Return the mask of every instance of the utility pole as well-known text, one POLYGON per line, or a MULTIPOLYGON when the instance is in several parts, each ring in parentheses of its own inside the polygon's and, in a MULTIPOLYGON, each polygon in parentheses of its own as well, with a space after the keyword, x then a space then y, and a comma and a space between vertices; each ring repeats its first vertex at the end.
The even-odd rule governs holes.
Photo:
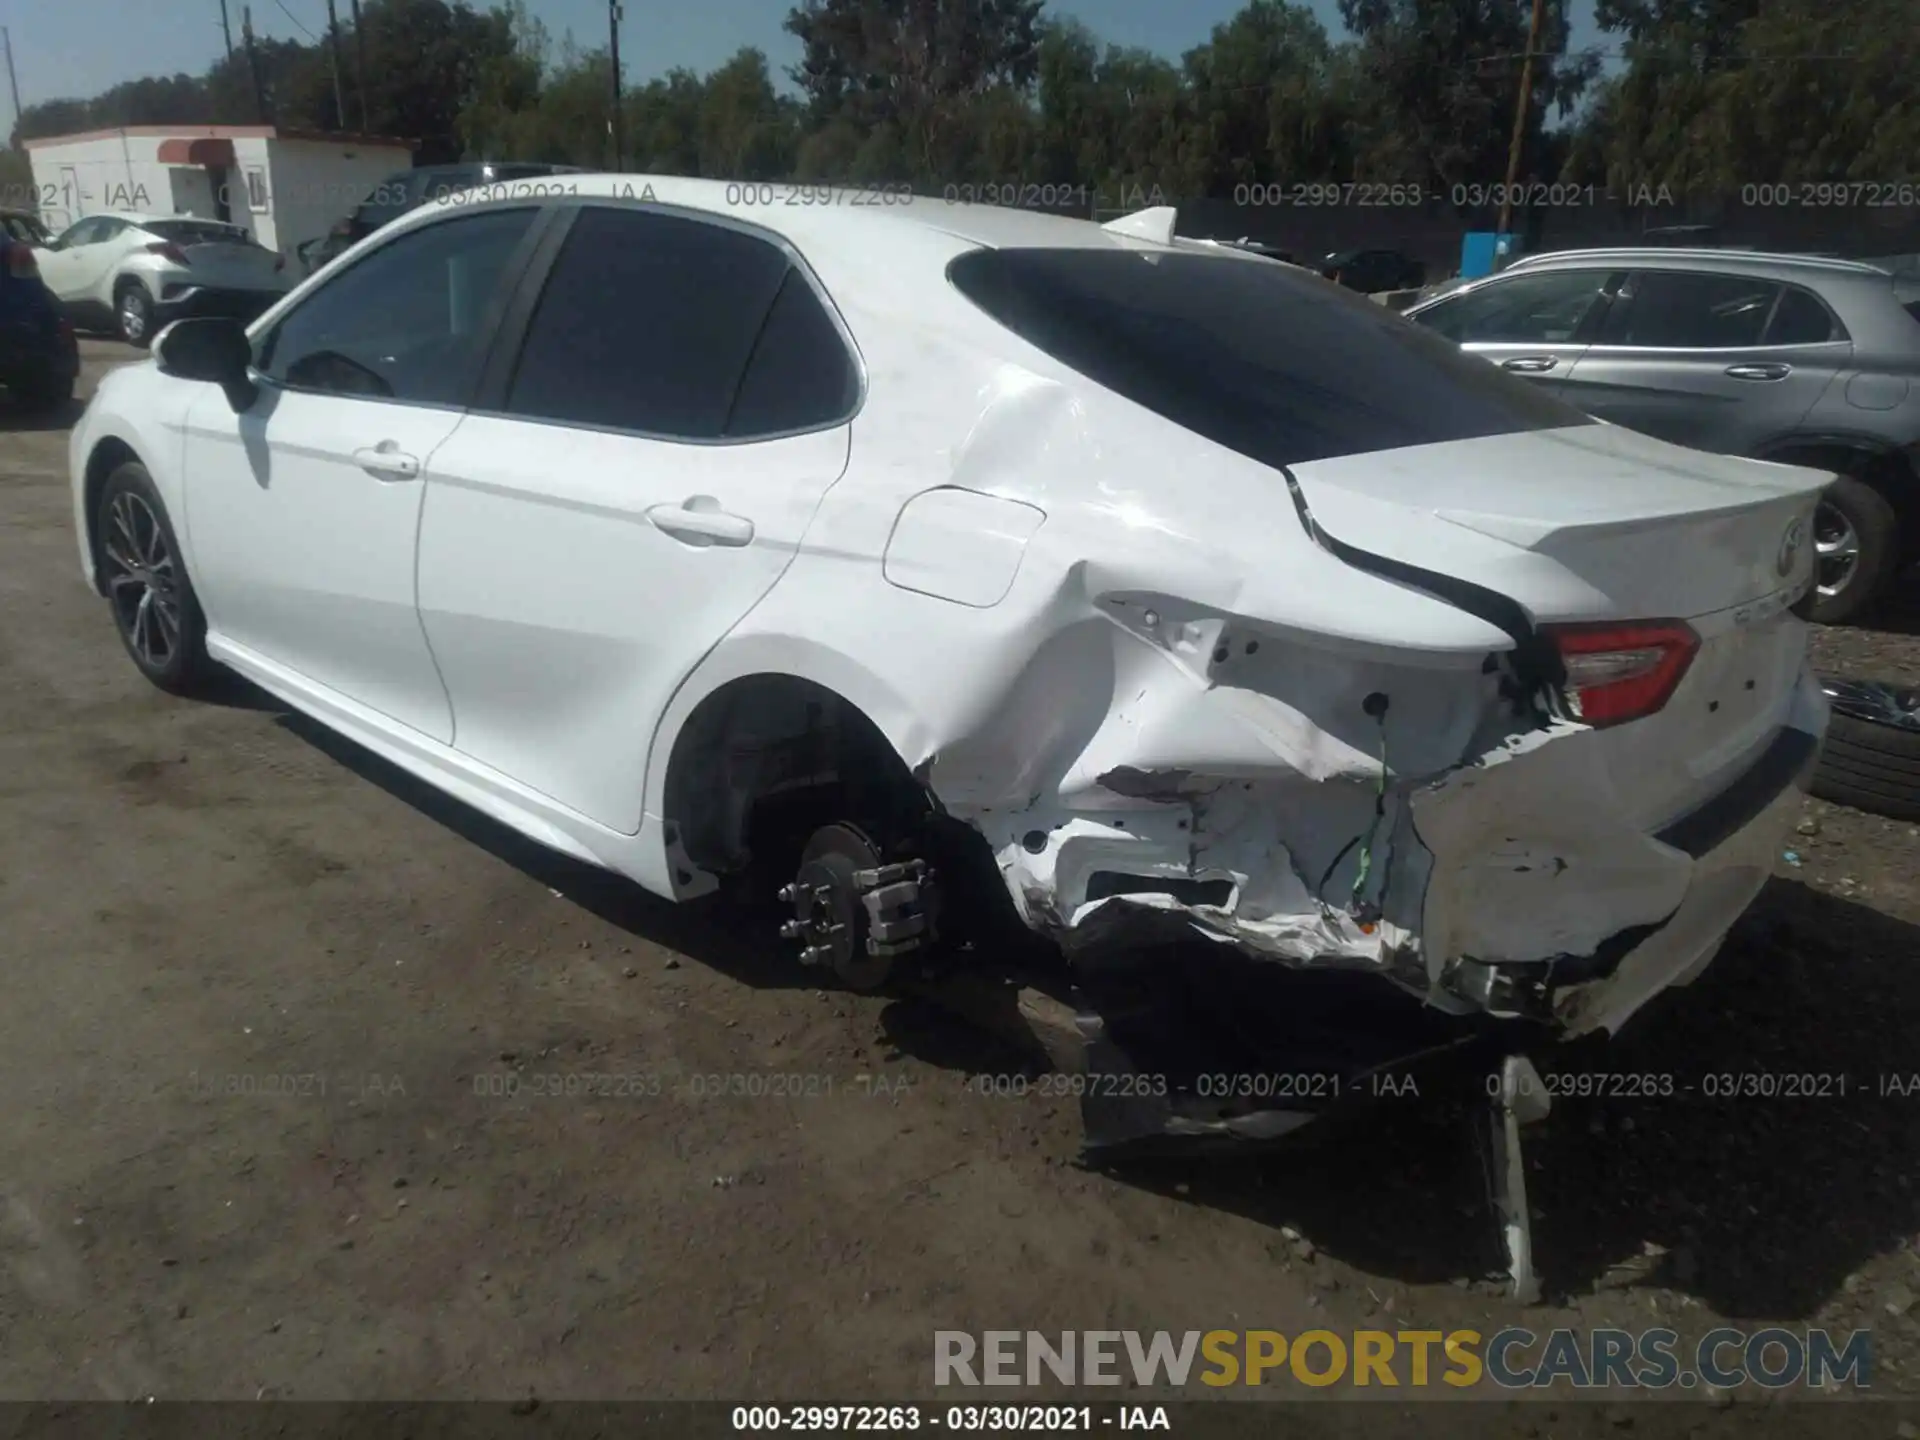
POLYGON ((368 112, 365 34, 361 18, 360 0, 350 0, 350 9, 355 41, 355 77, 359 100, 360 127, 362 134, 371 133, 368 112))
POLYGON ((228 4, 228 0, 220 0, 221 21, 226 58, 231 61, 234 51, 228 4))
POLYGON ((0 27, 0 45, 4 46, 11 101, 15 117, 12 134, 17 134, 20 127, 21 115, 15 71, 9 31, 4 27, 0 27))
POLYGON ((1530 108, 1534 56, 1538 49, 1543 22, 1544 0, 1533 0, 1527 47, 1521 75, 1518 101, 1510 144, 1507 172, 1496 229, 1496 234, 1507 234, 1511 223, 1512 197, 1517 184, 1527 120, 1530 108))
POLYGON ((264 88, 262 82, 251 19, 250 6, 242 6, 242 35, 258 122, 262 124, 269 123, 264 88))
POLYGON ((623 14, 620 0, 609 0, 610 45, 611 57, 611 111, 609 124, 614 172, 620 172, 623 166, 621 74, 619 44, 619 24, 623 14))
POLYGON ((341 49, 335 0, 327 0, 327 19, 330 57, 336 116, 336 130, 344 131, 350 127, 344 103, 341 75, 341 49))

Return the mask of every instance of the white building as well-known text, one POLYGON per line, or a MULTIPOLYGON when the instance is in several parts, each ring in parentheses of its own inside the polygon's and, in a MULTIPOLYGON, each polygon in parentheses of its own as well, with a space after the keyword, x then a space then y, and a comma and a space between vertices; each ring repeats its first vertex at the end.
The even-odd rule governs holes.
POLYGON ((82 217, 102 213, 188 214, 238 224, 250 230, 259 243, 292 259, 297 245, 322 235, 387 176, 412 167, 412 142, 391 138, 282 129, 271 126, 133 126, 25 141, 41 218, 55 234, 82 217))

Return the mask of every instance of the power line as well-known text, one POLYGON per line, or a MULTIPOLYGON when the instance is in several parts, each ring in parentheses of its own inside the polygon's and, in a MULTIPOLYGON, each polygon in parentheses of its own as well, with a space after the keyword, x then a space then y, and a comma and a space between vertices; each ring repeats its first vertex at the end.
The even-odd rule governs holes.
POLYGON ((282 0, 273 0, 277 7, 308 39, 318 43, 318 36, 308 29, 293 13, 282 0))

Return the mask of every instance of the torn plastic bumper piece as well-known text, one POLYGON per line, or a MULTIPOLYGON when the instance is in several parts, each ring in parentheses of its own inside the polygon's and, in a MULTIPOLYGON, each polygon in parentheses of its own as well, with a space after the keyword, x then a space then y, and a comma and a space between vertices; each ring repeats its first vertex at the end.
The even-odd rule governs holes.
MULTIPOLYGON (((1336 1106, 1382 1093, 1380 1079, 1451 1067, 1483 1077, 1509 1054, 1599 1028, 1615 1029, 1654 993, 1691 980, 1717 952, 1727 930, 1764 883, 1796 786, 1819 747, 1811 732, 1788 726, 1733 784, 1653 837, 1696 862, 1694 881, 1680 905, 1660 920, 1619 929, 1588 954, 1520 962, 1450 961, 1440 985, 1457 1002, 1450 1010, 1432 1006, 1376 969, 1274 966, 1252 951, 1217 944, 1094 946, 1075 952, 1076 1001, 1088 1072, 1081 1110, 1087 1151, 1237 1148, 1289 1134, 1336 1106)), ((1131 939, 1174 934, 1179 912, 1135 912, 1131 939)))
POLYGON ((1107 1161, 1161 1153, 1244 1152, 1281 1139, 1319 1117, 1391 1097, 1475 1092, 1503 1053, 1546 1040, 1546 1031, 1526 1023, 1446 1014, 1364 972, 1295 970, 1190 938, 1183 945, 1085 953, 1076 959, 1074 997, 1084 1070, 1080 1089, 1083 1145, 1088 1158, 1107 1161))
MULTIPOLYGON (((1441 979, 1447 990, 1491 1014, 1515 1016, 1577 1030, 1596 1027, 1577 1023, 1632 958, 1667 949, 1694 953, 1687 965, 1670 967, 1676 984, 1692 977, 1717 948, 1721 936, 1681 922, 1695 919, 1708 926, 1737 917, 1751 895, 1730 904, 1729 888, 1742 885, 1755 894, 1764 878, 1779 829, 1768 817, 1791 800, 1818 757, 1818 737, 1789 725, 1740 777, 1702 806, 1661 829, 1653 838, 1699 863, 1696 880, 1678 907, 1663 919, 1622 929, 1585 955, 1559 955, 1543 961, 1487 962, 1464 956, 1449 963, 1441 979)), ((1617 1007, 1612 1029, 1627 1015, 1617 1007)), ((1641 999, 1666 985, 1651 987, 1641 999)))
POLYGON ((1550 1096, 1531 1060, 1519 1055, 1509 1055, 1502 1064, 1498 1084, 1487 1112, 1489 1195, 1500 1224, 1508 1260, 1512 1297, 1524 1305, 1537 1303, 1542 1292, 1534 1266, 1530 1208, 1527 1198, 1521 1128, 1545 1120, 1550 1108, 1550 1096))

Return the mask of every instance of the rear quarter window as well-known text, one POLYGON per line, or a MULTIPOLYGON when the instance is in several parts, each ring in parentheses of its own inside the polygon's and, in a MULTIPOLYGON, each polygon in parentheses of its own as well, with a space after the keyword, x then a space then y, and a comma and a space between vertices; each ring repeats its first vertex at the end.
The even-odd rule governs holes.
POLYGON ((1271 466, 1471 438, 1595 423, 1583 413, 1377 304, 1305 272, 1254 259, 1115 249, 977 250, 952 261, 948 274, 955 287, 994 319, 1064 365, 1195 433, 1271 466))

